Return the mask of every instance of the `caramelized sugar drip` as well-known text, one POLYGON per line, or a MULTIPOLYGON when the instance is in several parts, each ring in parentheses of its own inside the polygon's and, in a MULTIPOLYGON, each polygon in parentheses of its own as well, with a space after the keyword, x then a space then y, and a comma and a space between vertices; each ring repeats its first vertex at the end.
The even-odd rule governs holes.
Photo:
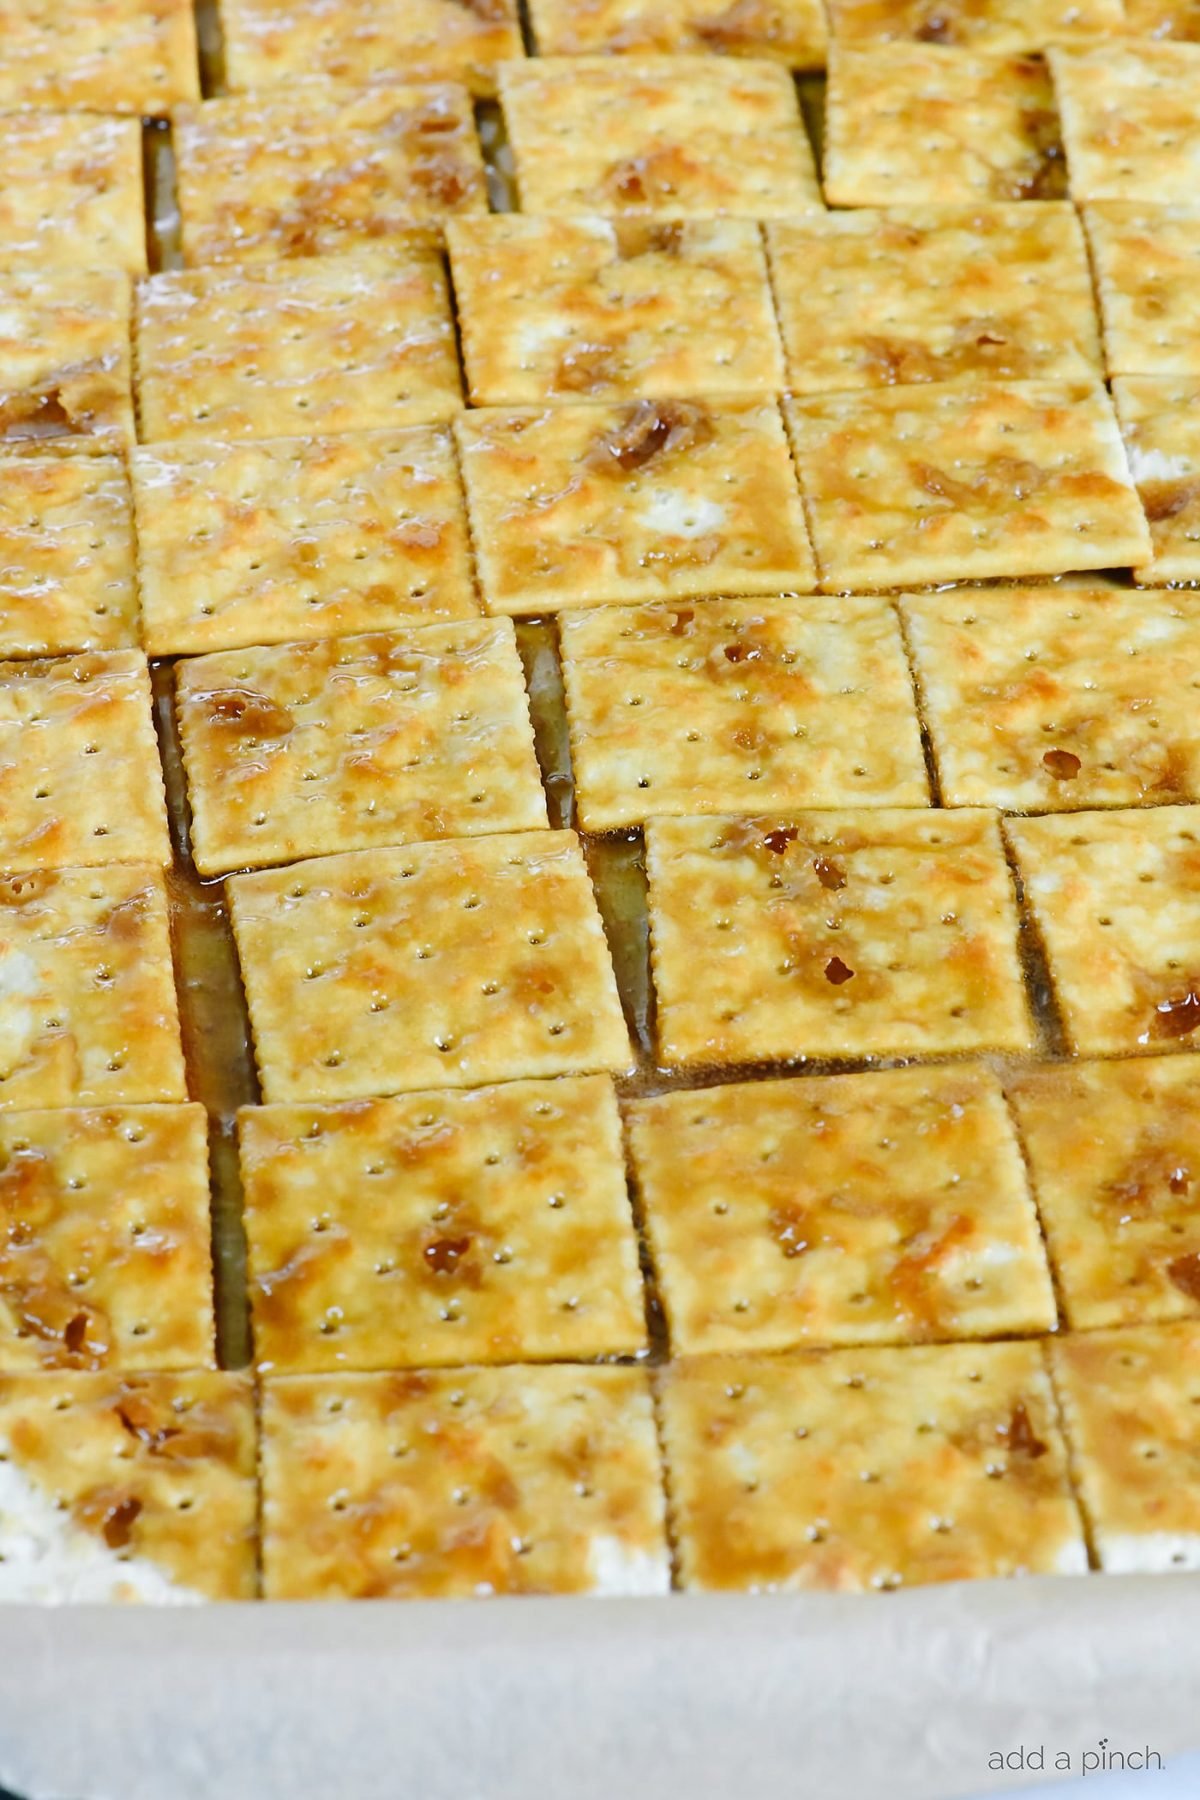
POLYGON ((194 5, 199 53, 201 89, 205 99, 220 96, 228 92, 225 75, 224 46, 219 13, 218 0, 194 0, 194 5))
POLYGON ((180 232, 180 221, 175 182, 175 159, 169 123, 164 119, 147 121, 143 125, 143 172, 149 269, 152 273, 183 268, 180 232))
POLYGON ((211 1170, 218 1355, 223 1368, 244 1368, 251 1359, 240 1176, 235 1137, 236 1109, 259 1099, 245 999, 227 909, 223 883, 201 883, 190 857, 186 790, 172 702, 174 671, 170 664, 158 663, 152 669, 155 710, 175 860, 167 879, 183 1045, 190 1096, 209 1110, 209 1149, 211 1170))
POLYGON ((517 643, 524 671, 537 757, 546 791, 551 828, 571 828, 574 812, 574 787, 562 676, 554 624, 550 620, 531 618, 516 622, 517 643))

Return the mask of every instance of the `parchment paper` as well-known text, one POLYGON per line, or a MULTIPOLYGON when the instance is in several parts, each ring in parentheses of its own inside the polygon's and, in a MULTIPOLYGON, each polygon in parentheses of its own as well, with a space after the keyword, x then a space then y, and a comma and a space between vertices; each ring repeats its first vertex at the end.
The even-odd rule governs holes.
POLYGON ((1055 1757, 1067 1753, 1077 1774, 1084 1751, 1153 1749, 1165 1763, 1200 1744, 1200 1577, 1047 1579, 967 1584, 880 1597, 673 1597, 668 1600, 486 1600, 458 1603, 221 1606, 182 1611, 0 1608, 0 1780, 33 1800, 481 1800, 868 1800, 952 1800, 1055 1779, 1055 1757), (1044 1750, 1044 1770, 996 1772, 989 1763, 1020 1748, 1044 1750))

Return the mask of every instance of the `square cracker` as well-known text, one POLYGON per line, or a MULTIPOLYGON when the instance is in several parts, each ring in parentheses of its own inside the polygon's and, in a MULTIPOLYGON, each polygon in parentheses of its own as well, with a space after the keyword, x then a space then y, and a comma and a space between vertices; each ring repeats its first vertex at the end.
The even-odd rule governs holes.
POLYGON ((630 1068, 630 1046, 599 914, 578 841, 572 833, 544 831, 349 853, 230 880, 229 891, 264 1096, 269 1101, 342 1099, 437 1086, 474 1086, 497 1080, 630 1068))
POLYGON ((825 190, 829 203, 836 206, 955 205, 988 200, 1056 200, 1066 193, 1066 174, 1050 77, 1041 58, 1020 55, 990 56, 969 50, 900 43, 857 48, 835 43, 831 49, 826 103, 825 190))
POLYGON ((407 634, 387 633, 231 652, 184 661, 177 670, 178 715, 191 805, 193 855, 199 872, 208 875, 381 845, 546 827, 547 815, 515 633, 510 619, 479 620, 407 634))
POLYGON ((1081 51, 1051 50, 1049 59, 1058 101, 1072 196, 1076 201, 1115 200, 1185 204, 1195 199, 1200 163, 1200 45, 1125 41, 1123 47, 1112 44, 1081 51))
POLYGON ((620 1121, 611 1082, 600 1075, 331 1106, 247 1108, 238 1116, 257 1366, 283 1372, 582 1359, 644 1353, 646 1330, 638 1250, 626 1185, 620 1121))
POLYGON ((142 1374, 53 1371, 0 1376, 0 1601, 137 1601, 175 1604, 220 1599, 252 1599, 256 1590, 255 1418, 252 1384, 244 1375, 212 1372, 142 1374))
POLYGON ((0 454, 0 656, 49 655, 89 649, 104 650, 135 645, 139 639, 132 504, 124 462, 113 456, 0 454))
POLYGON ((1082 383, 980 382, 973 384, 930 384, 789 400, 785 406, 824 591, 873 589, 1000 576, 1019 577, 1142 564, 1147 558, 1150 536, 1130 476, 1116 418, 1102 386, 1082 383))
POLYGON ((1178 1056, 1039 1067, 1010 1077, 1006 1086, 1017 1117, 1068 1323, 1074 1331, 1200 1315, 1200 1055, 1178 1056))
POLYGON ((405 430, 231 443, 187 442, 140 447, 131 458, 145 639, 151 654, 175 654, 335 636, 349 632, 447 621, 477 614, 465 508, 451 439, 446 431, 419 427, 405 430))
POLYGON ((874 45, 908 41, 936 46, 975 48, 993 53, 1044 50, 1048 45, 1122 33, 1124 26, 1123 0, 1003 0, 826 0, 832 35, 837 42, 874 45))
POLYGON ((822 208, 820 189, 794 86, 786 70, 771 62, 707 56, 533 58, 500 66, 498 83, 515 164, 521 211, 533 213, 634 215, 668 220, 732 215, 747 218, 788 217, 822 208))
POLYGON ((1171 1572, 1200 1569, 1200 1493, 1193 1474, 1200 1449, 1200 1325, 1191 1323, 1095 1332, 1070 1336, 1052 1347, 1050 1356, 1083 1510, 1102 1569, 1124 1573, 1171 1572))
POLYGON ((51 107, 67 111, 89 109, 154 116, 166 114, 175 103, 200 98, 199 71, 192 0, 0 0, 0 41, 5 49, 0 65, 0 107, 51 107))
POLYGON ((131 379, 131 286, 124 272, 8 271, 0 276, 0 448, 12 441, 111 450, 131 444, 135 435, 131 379))
POLYGON ((146 269, 146 236, 143 212, 142 135, 140 121, 82 113, 5 113, 0 120, 0 267, 121 269, 137 273, 146 269))
POLYGON ((165 884, 159 869, 114 864, 110 867, 34 871, 0 880, 0 1108, 185 1100, 186 1088, 173 976, 165 884))
POLYGON ((315 74, 351 82, 365 82, 403 72, 405 79, 455 79, 482 96, 495 93, 495 63, 523 55, 516 0, 406 0, 399 8, 393 0, 337 0, 331 5, 312 0, 216 0, 222 28, 226 80, 231 90, 256 90, 315 74))
POLYGON ((1200 207, 1149 205, 1111 200, 1086 206, 1083 215, 1095 265, 1108 369, 1113 375, 1200 376, 1200 317, 1194 301, 1200 274, 1200 207))
POLYGON ((660 1057, 668 1065, 734 1065, 773 1061, 1030 1049, 1034 1043, 1017 952, 1017 912, 994 814, 882 810, 730 819, 652 819, 646 827, 651 951, 660 1057))
POLYGON ((436 219, 457 211, 487 211, 486 182, 468 94, 455 84, 405 86, 389 82, 355 90, 315 77, 250 95, 211 100, 174 111, 173 127, 184 261, 190 266, 337 253, 404 232, 415 221, 436 219))
POLYGON ((871 208, 767 225, 767 240, 792 392, 806 393, 927 381, 1096 377, 1103 368, 1086 248, 1076 214, 1067 204, 1051 202, 1038 206, 982 203, 968 208, 871 208))
POLYGON ((1191 685, 1179 672, 1200 665, 1200 596, 1179 593, 1041 588, 978 588, 906 597, 901 602, 945 805, 995 805, 1006 810, 1039 812, 1200 799, 1200 732, 1191 685))
POLYGON ((172 857, 153 715, 148 664, 140 650, 117 650, 48 661, 31 660, 0 663, 0 869, 5 871, 124 862, 168 864, 172 857))
POLYGON ((468 383, 475 404, 679 396, 772 394, 784 386, 783 362, 759 229, 751 222, 736 220, 688 221, 667 225, 633 221, 562 219, 512 214, 447 222, 447 231, 468 383))
POLYGON ((612 601, 629 603, 670 597, 810 590, 816 577, 795 475, 776 403, 709 405, 702 401, 644 401, 626 405, 562 405, 540 411, 485 409, 465 414, 456 426, 479 577, 487 610, 498 613, 540 613, 612 601))
POLYGON ((604 608, 560 615, 562 657, 580 823, 586 831, 605 831, 640 823, 649 815, 728 813, 750 802, 758 808, 862 805, 925 806, 929 792, 912 687, 894 611, 885 600, 794 601, 726 600, 638 608, 604 608))
POLYGON ((270 1599, 441 1598, 524 1593, 660 1594, 671 1586, 660 1465, 647 1375, 638 1369, 557 1367, 280 1377, 266 1381, 263 1408, 264 1592, 270 1599))
POLYGON ((824 65, 827 30, 822 0, 530 0, 529 8, 540 56, 576 55, 600 52, 643 55, 654 52, 670 54, 699 53, 771 59, 793 69, 816 70, 824 65))
POLYGON ((1200 377, 1122 377, 1113 382, 1113 392, 1130 468, 1148 524, 1152 550, 1135 569, 1135 580, 1142 583, 1193 582, 1200 578, 1200 427, 1197 423, 1197 409, 1200 404, 1200 377))
POLYGON ((811 1352, 782 1357, 722 1357, 676 1363, 659 1377, 674 1529, 684 1588, 717 1590, 889 1589, 922 1583, 1032 1573, 1083 1573, 1087 1556, 1051 1388, 1039 1344, 1010 1343, 811 1352))
POLYGON ((788 1348, 803 1344, 887 1343, 1053 1331, 1058 1313, 1019 1150, 997 1081, 983 1069, 960 1066, 715 1087, 698 1093, 675 1092, 633 1104, 630 1139, 641 1202, 675 1355, 788 1348))
POLYGON ((191 1105, 0 1113, 0 1370, 51 1367, 86 1369, 185 1368, 215 1364, 206 1113, 201 1106, 191 1105))
POLYGON ((141 286, 137 307, 138 395, 143 439, 237 439, 351 431, 447 420, 462 407, 461 388, 446 278, 435 252, 411 245, 340 256, 156 275, 141 286))
POLYGON ((1163 806, 1159 808, 1080 813, 1009 821, 1007 828, 1050 967, 1050 973, 1072 1049, 1080 1054, 1099 1055, 1186 1047, 1200 1020, 1200 922, 1193 897, 1200 877, 1200 806, 1163 806))

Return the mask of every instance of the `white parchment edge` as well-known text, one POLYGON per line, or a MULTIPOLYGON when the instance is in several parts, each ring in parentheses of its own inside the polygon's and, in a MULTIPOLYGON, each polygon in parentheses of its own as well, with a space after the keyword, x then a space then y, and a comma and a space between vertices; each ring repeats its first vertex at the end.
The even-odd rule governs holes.
POLYGON ((576 1800, 959 1800, 1040 1779, 990 1771, 991 1753, 1027 1744, 1080 1753, 1104 1737, 1112 1747, 1154 1747, 1166 1761, 1200 1745, 1200 1576, 1044 1578, 958 1585, 884 1596, 738 1597, 675 1596, 665 1600, 536 1600, 385 1604, 218 1606, 171 1614, 147 1608, 0 1608, 0 1780, 31 1800, 576 1800))

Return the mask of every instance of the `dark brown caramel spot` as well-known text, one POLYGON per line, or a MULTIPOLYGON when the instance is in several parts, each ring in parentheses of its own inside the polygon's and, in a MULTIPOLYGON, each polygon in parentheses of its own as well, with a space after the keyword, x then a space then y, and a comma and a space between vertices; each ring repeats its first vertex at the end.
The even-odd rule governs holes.
POLYGON ((777 855, 782 855, 790 844, 798 837, 797 829, 793 827, 776 827, 766 833, 762 840, 763 846, 777 855))
POLYGON ((102 1529, 104 1540, 108 1547, 115 1550, 126 1547, 130 1541, 133 1526, 142 1510, 142 1502, 131 1495, 113 1505, 104 1518, 102 1529))
POLYGON ((677 637, 685 635, 688 627, 693 621, 695 617, 694 609, 689 608, 683 608, 673 612, 671 616, 670 634, 677 637))
POLYGON ((471 1240, 468 1235, 457 1239, 442 1238, 426 1245, 423 1252, 425 1261, 434 1272, 441 1274, 451 1274, 455 1272, 461 1259, 465 1256, 470 1248, 471 1240))
POLYGON ((586 458, 592 466, 610 469, 615 467, 625 474, 636 471, 664 452, 674 452, 706 442, 712 435, 712 423, 704 409, 689 403, 643 401, 628 411, 622 423, 596 441, 586 458))
POLYGON ((824 972, 826 978, 832 985, 839 986, 852 979, 855 972, 845 964, 836 954, 826 963, 824 972))
POLYGON ((1154 1032, 1156 1036, 1174 1038, 1188 1035, 1200 1025, 1200 982, 1191 982, 1184 993, 1159 1002, 1155 1009, 1154 1032))
POLYGON ((730 663, 737 664, 747 661, 761 660, 762 650, 749 645, 734 643, 724 646, 723 652, 725 657, 730 663))
POLYGON ((810 1247, 810 1227, 804 1213, 794 1205, 780 1205, 771 1209, 768 1219, 770 1233, 786 1258, 795 1258, 805 1253, 810 1247))
POLYGON ((248 688, 232 688, 214 691, 204 697, 210 723, 227 728, 232 732, 249 737, 270 737, 287 735, 294 728, 294 718, 290 710, 276 703, 270 697, 248 688))
POLYGON ((608 344, 583 343, 567 349, 559 358, 550 383, 556 391, 589 393, 611 386, 620 373, 613 346, 608 344))
POLYGON ((80 1311, 68 1320, 63 1331, 63 1342, 68 1352, 77 1355, 82 1351, 86 1343, 88 1328, 88 1315, 80 1311))
POLYGON ((1048 1447, 1034 1432, 1024 1401, 1018 1401, 1013 1407, 1005 1432, 1010 1452, 1036 1459, 1047 1453, 1048 1447))
POLYGON ((821 886, 830 891, 836 891, 846 887, 846 876, 842 869, 831 859, 818 855, 813 862, 813 869, 821 886))
POLYGON ((935 12, 919 25, 913 34, 917 41, 944 44, 953 42, 954 32, 952 21, 943 13, 935 12))
POLYGON ((1174 1259, 1167 1265, 1167 1273, 1172 1283, 1191 1299, 1200 1302, 1200 1253, 1192 1252, 1174 1259))
POLYGON ((1080 758, 1071 752, 1060 749, 1050 749, 1043 755, 1042 762, 1048 773, 1058 780, 1074 780, 1079 774, 1082 766, 1080 758))

